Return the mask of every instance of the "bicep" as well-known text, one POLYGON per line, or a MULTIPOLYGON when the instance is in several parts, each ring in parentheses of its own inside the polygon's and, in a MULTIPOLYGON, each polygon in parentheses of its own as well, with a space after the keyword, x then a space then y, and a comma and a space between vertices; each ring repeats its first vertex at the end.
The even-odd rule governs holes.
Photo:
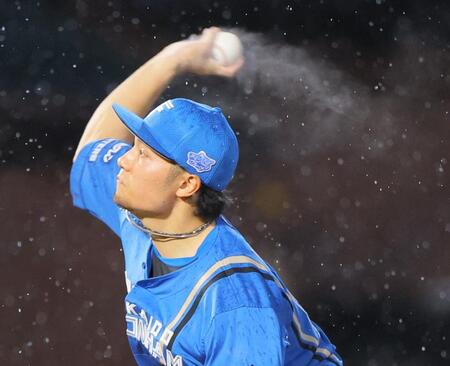
POLYGON ((280 366, 284 364, 285 346, 283 339, 284 333, 277 316, 273 309, 267 308, 249 308, 243 307, 224 313, 218 315, 214 318, 205 338, 205 350, 206 360, 205 365, 212 366, 238 365, 247 366, 280 366))

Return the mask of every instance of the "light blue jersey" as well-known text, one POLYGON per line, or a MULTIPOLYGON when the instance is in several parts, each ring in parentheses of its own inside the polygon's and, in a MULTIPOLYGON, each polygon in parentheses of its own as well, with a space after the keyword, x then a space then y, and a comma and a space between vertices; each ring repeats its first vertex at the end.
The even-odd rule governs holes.
MULTIPOLYGON (((249 366, 309 366, 344 365, 324 332, 314 323, 285 286, 276 272, 259 257, 238 231, 222 216, 216 220, 216 225, 203 242, 196 255, 188 263, 176 270, 165 275, 149 278, 154 250, 150 235, 143 230, 141 221, 130 212, 117 206, 113 201, 118 171, 117 159, 131 148, 129 144, 113 139, 104 139, 90 143, 84 147, 72 167, 70 183, 74 205, 88 211, 106 224, 121 238, 125 260, 125 270, 128 293, 125 299, 126 313, 126 331, 133 354, 139 365, 193 366, 198 365, 228 366, 232 365, 249 366)), ((172 261, 168 265, 177 265, 172 261)))

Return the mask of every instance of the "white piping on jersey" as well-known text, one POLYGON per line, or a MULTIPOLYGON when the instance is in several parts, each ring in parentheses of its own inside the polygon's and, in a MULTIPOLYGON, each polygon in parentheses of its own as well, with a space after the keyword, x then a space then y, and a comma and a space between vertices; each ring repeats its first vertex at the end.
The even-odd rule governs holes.
MULTIPOLYGON (((187 297, 180 310, 173 320, 167 325, 166 329, 171 330, 181 318, 193 301, 196 294, 201 287, 208 279, 212 274, 222 267, 233 264, 252 264, 258 268, 266 272, 271 273, 271 272, 266 266, 251 258, 246 256, 229 256, 217 262, 204 273, 197 282, 187 297)), ((293 311, 293 320, 301 339, 305 341, 313 344, 316 348, 315 352, 321 354, 326 358, 331 357, 339 362, 339 359, 327 349, 318 347, 320 343, 318 339, 313 336, 304 333, 295 311, 293 311)), ((291 293, 281 283, 276 277, 273 277, 275 284, 285 293, 292 304, 296 304, 298 302, 291 293)))

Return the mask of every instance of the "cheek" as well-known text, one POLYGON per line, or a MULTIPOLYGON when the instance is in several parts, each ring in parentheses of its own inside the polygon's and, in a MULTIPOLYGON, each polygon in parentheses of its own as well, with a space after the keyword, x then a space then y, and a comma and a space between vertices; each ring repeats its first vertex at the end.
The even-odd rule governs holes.
POLYGON ((150 165, 137 170, 133 177, 133 188, 136 192, 132 192, 144 199, 147 197, 153 199, 158 198, 163 199, 171 189, 171 185, 166 182, 168 173, 165 167, 150 165))

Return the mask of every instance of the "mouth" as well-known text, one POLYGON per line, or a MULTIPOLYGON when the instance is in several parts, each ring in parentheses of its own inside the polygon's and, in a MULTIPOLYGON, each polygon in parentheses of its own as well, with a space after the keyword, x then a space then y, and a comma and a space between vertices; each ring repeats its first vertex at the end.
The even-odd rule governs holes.
POLYGON ((123 183, 122 179, 118 176, 116 178, 116 184, 124 185, 123 184, 123 183))
POLYGON ((121 177, 120 177, 122 173, 122 168, 116 176, 116 180, 117 182, 121 182, 121 177))

